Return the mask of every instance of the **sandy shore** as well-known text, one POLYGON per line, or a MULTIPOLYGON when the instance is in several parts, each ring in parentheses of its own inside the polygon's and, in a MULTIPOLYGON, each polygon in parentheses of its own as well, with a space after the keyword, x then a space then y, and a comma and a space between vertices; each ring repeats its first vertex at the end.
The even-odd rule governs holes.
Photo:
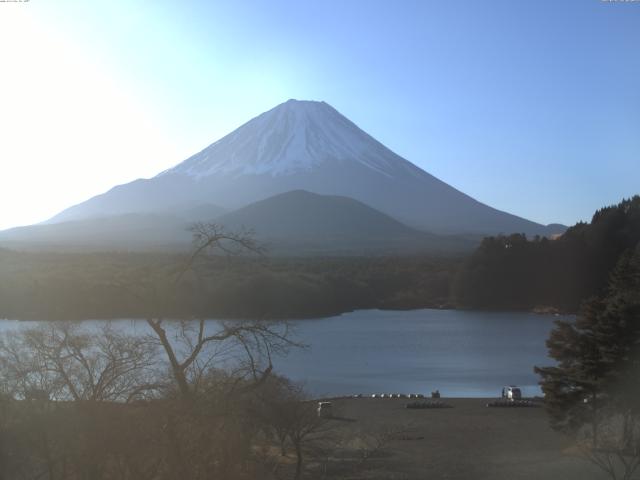
POLYGON ((390 434, 379 454, 368 459, 354 478, 397 479, 541 479, 586 480, 604 478, 602 473, 585 460, 577 456, 569 439, 550 428, 544 408, 487 408, 486 403, 496 399, 442 398, 451 408, 429 409, 408 409, 404 407, 413 399, 332 399, 338 429, 347 437, 357 432, 367 432, 381 435, 390 434))

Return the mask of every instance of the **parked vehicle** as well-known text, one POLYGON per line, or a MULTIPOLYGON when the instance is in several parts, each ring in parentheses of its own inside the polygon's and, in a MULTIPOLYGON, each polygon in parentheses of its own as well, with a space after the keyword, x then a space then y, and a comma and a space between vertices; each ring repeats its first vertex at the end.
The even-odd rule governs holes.
POLYGON ((514 385, 511 385, 503 387, 502 392, 502 398, 507 399, 512 401, 516 400, 520 400, 522 397, 521 389, 514 385))

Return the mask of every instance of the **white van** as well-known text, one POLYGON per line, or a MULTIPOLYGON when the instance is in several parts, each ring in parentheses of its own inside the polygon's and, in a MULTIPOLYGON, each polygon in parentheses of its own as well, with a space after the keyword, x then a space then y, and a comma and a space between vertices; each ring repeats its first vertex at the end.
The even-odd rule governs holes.
POLYGON ((513 401, 516 400, 520 400, 522 397, 521 389, 514 385, 509 385, 511 386, 506 386, 502 388, 502 398, 513 401))

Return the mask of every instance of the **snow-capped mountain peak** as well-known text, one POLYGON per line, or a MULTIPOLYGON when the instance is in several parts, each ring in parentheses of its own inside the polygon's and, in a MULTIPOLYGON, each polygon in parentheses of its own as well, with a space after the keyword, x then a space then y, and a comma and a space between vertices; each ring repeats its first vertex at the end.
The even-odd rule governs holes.
POLYGON ((287 192, 303 190, 316 194, 347 197, 358 201, 410 226, 436 233, 457 234, 492 234, 518 232, 545 234, 545 227, 487 206, 459 191, 394 153, 324 102, 290 100, 256 117, 208 147, 172 168, 150 179, 142 179, 120 186, 61 212, 50 223, 131 213, 164 214, 180 211, 202 211, 202 205, 215 205, 230 211, 287 192))
POLYGON ((198 179, 214 175, 236 176, 265 174, 273 176, 288 175, 312 170, 322 164, 329 163, 357 162, 381 174, 391 177, 401 168, 406 173, 414 173, 414 166, 386 148, 325 102, 311 101, 300 101, 291 99, 256 117, 208 147, 158 176, 177 173, 198 179))

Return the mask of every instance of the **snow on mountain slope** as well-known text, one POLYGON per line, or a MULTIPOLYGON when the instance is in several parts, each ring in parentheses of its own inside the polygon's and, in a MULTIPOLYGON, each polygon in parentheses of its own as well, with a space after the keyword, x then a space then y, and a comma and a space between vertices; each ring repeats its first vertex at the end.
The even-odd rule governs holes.
POLYGON ((267 174, 272 176, 289 175, 314 169, 324 163, 357 162, 383 175, 391 177, 400 172, 417 174, 416 166, 398 156, 367 134, 325 102, 290 100, 257 117, 172 169, 162 172, 159 176, 175 173, 184 174, 197 179, 218 174, 233 176, 267 174))

